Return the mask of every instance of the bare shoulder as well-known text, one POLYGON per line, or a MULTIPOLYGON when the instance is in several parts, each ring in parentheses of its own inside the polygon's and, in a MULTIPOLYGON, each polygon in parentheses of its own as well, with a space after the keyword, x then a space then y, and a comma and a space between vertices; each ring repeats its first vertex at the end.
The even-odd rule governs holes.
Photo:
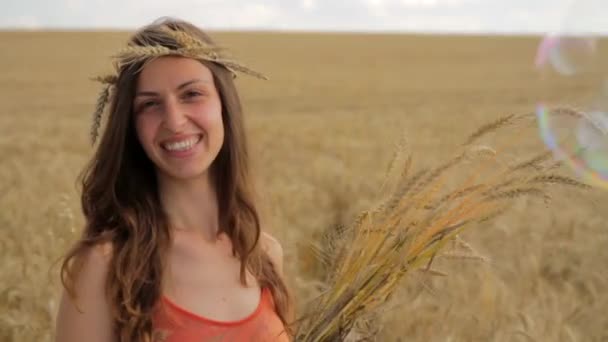
POLYGON ((78 273, 73 281, 73 286, 75 293, 75 297, 70 296, 64 288, 56 322, 56 341, 66 342, 79 341, 109 342, 114 340, 110 308, 106 297, 105 286, 113 248, 109 242, 90 247, 77 261, 80 266, 78 273), (97 332, 92 335, 90 331, 97 332))
POLYGON ((104 242, 90 247, 81 257, 79 261, 81 265, 80 274, 76 282, 76 287, 85 286, 89 281, 89 277, 101 278, 105 279, 113 251, 113 246, 111 242, 104 242))
POLYGON ((275 237, 270 234, 266 232, 261 232, 261 243, 262 247, 266 252, 269 256, 279 274, 283 276, 283 249, 280 243, 275 237))
POLYGON ((75 283, 75 287, 77 290, 82 287, 85 287, 81 290, 86 290, 87 285, 91 283, 90 278, 95 278, 98 280, 105 279, 113 251, 113 247, 111 242, 106 242, 104 243, 100 243, 89 248, 83 253, 77 261, 80 265, 77 279, 74 279, 75 283))

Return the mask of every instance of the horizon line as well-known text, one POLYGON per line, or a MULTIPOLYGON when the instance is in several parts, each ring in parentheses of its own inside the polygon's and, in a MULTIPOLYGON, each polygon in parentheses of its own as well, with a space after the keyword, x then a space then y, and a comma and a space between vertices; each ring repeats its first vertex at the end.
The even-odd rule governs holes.
MULTIPOLYGON (((510 36, 543 37, 549 35, 556 34, 555 32, 527 31, 489 30, 485 31, 481 30, 429 30, 407 29, 312 29, 290 28, 270 28, 248 27, 234 28, 211 27, 204 30, 207 31, 221 33, 258 33, 301 34, 361 34, 380 35, 384 34, 393 35, 433 35, 476 36, 510 36)), ((141 27, 72 27, 68 26, 62 27, 55 26, 43 27, 24 27, 8 26, 4 27, 0 26, 0 32, 6 33, 33 32, 41 32, 58 33, 62 32, 105 33, 123 33, 133 32, 141 27)), ((608 32, 585 32, 580 35, 589 35, 603 37, 608 37, 608 32)))

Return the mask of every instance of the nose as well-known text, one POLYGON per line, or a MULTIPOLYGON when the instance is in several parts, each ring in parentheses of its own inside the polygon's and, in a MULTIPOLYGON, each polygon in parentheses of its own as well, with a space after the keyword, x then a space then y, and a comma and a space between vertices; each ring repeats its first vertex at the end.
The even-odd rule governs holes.
POLYGON ((164 124, 167 129, 174 133, 182 131, 187 121, 186 116, 183 109, 180 105, 178 101, 173 98, 168 98, 165 103, 164 114, 164 124))

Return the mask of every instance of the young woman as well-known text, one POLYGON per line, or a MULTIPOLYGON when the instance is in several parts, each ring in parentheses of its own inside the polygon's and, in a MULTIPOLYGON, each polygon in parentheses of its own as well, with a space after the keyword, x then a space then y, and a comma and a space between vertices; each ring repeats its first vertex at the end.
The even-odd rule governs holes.
POLYGON ((56 338, 58 342, 161 341, 289 341, 291 334, 288 323, 293 317, 292 301, 282 277, 282 247, 271 235, 262 232, 248 167, 248 154, 240 101, 233 80, 235 71, 261 76, 225 56, 204 32, 187 22, 170 19, 162 19, 138 31, 130 38, 128 47, 117 56, 116 74, 99 79, 108 86, 100 98, 92 134, 95 138, 105 102, 109 101, 109 116, 95 154, 83 172, 81 202, 86 222, 84 234, 67 255, 62 267, 62 279, 65 289, 58 315, 56 338))

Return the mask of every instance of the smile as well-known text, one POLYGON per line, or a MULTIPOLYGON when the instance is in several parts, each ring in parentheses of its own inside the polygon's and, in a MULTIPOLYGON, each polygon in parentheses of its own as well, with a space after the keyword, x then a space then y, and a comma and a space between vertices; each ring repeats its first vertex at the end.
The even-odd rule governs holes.
POLYGON ((181 152, 190 150, 193 147, 202 139, 202 135, 198 135, 183 140, 167 143, 161 143, 162 148, 168 151, 173 152, 181 152))

